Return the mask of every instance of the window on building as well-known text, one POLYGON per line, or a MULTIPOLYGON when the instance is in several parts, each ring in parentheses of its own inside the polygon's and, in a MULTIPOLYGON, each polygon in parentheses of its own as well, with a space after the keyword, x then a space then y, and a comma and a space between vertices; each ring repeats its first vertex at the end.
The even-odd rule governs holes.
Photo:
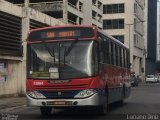
POLYGON ((138 6, 135 2, 134 7, 134 13, 137 13, 138 9, 138 6))
POLYGON ((113 6, 112 4, 112 13, 118 13, 118 4, 114 4, 113 6))
POLYGON ((124 4, 112 4, 108 5, 104 5, 103 8, 103 14, 109 14, 120 13, 124 13, 125 11, 125 9, 124 4))
POLYGON ((124 4, 119 4, 119 8, 118 12, 120 13, 124 13, 125 11, 125 9, 124 4))
POLYGON ((134 47, 136 47, 142 49, 143 49, 143 40, 142 36, 138 35, 139 34, 134 34, 134 47))
POLYGON ((117 39, 121 42, 124 43, 124 35, 118 35, 114 36, 113 34, 113 37, 117 39))
POLYGON ((124 27, 124 19, 114 19, 110 20, 103 20, 103 29, 123 29, 124 27))

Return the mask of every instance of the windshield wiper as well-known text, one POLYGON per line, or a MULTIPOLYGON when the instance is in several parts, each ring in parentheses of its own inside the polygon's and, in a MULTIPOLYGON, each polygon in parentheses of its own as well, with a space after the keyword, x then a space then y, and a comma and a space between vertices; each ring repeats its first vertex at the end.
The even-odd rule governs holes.
POLYGON ((71 44, 66 51, 65 50, 64 56, 68 56, 71 51, 75 45, 78 41, 78 39, 75 39, 75 41, 71 43, 71 44))
POLYGON ((54 47, 53 49, 53 53, 52 51, 45 43, 44 45, 45 47, 51 56, 51 57, 55 57, 54 52, 54 47))
POLYGON ((43 41, 43 43, 46 49, 50 55, 50 56, 54 58, 54 64, 55 62, 55 53, 54 48, 51 50, 46 43, 46 42, 43 41))

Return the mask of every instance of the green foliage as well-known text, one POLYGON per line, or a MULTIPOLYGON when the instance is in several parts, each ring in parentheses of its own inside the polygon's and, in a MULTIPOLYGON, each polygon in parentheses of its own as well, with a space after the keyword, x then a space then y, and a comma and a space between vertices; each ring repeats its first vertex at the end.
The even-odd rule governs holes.
POLYGON ((160 61, 157 61, 156 64, 156 69, 159 74, 160 72, 160 61))

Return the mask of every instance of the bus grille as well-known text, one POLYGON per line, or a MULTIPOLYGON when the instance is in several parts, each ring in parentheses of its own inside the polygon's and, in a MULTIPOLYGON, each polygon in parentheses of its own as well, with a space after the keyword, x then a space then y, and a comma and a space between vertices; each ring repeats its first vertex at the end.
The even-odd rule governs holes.
POLYGON ((71 89, 85 89, 89 86, 86 84, 82 84, 78 85, 58 85, 44 86, 37 86, 35 87, 37 91, 38 90, 62 90, 66 89, 64 90, 71 89))
POLYGON ((75 91, 61 91, 59 95, 59 91, 39 91, 40 93, 44 95, 47 99, 70 99, 74 98, 74 96, 80 91, 79 90, 75 91))

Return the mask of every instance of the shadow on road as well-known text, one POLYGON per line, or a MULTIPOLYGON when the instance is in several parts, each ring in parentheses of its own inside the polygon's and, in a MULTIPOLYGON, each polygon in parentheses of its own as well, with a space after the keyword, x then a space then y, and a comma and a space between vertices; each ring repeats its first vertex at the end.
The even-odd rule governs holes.
POLYGON ((125 103, 116 102, 111 104, 110 104, 108 108, 108 113, 109 113, 116 110, 117 109, 121 109, 119 108, 124 107, 129 103, 123 102, 125 103))
POLYGON ((113 111, 119 108, 120 107, 124 106, 128 103, 124 103, 123 105, 117 102, 118 103, 111 104, 109 105, 108 114, 106 115, 99 115, 97 110, 96 109, 86 108, 75 108, 59 109, 54 109, 54 110, 51 116, 47 117, 48 118, 43 118, 40 113, 39 111, 37 114, 32 114, 28 115, 28 114, 25 115, 21 114, 20 116, 20 120, 49 120, 53 119, 58 120, 67 120, 65 119, 72 120, 90 120, 88 119, 97 120, 102 120, 106 119, 110 120, 114 119, 112 120, 120 120, 117 118, 121 117, 117 115, 112 113, 112 111, 113 111))

